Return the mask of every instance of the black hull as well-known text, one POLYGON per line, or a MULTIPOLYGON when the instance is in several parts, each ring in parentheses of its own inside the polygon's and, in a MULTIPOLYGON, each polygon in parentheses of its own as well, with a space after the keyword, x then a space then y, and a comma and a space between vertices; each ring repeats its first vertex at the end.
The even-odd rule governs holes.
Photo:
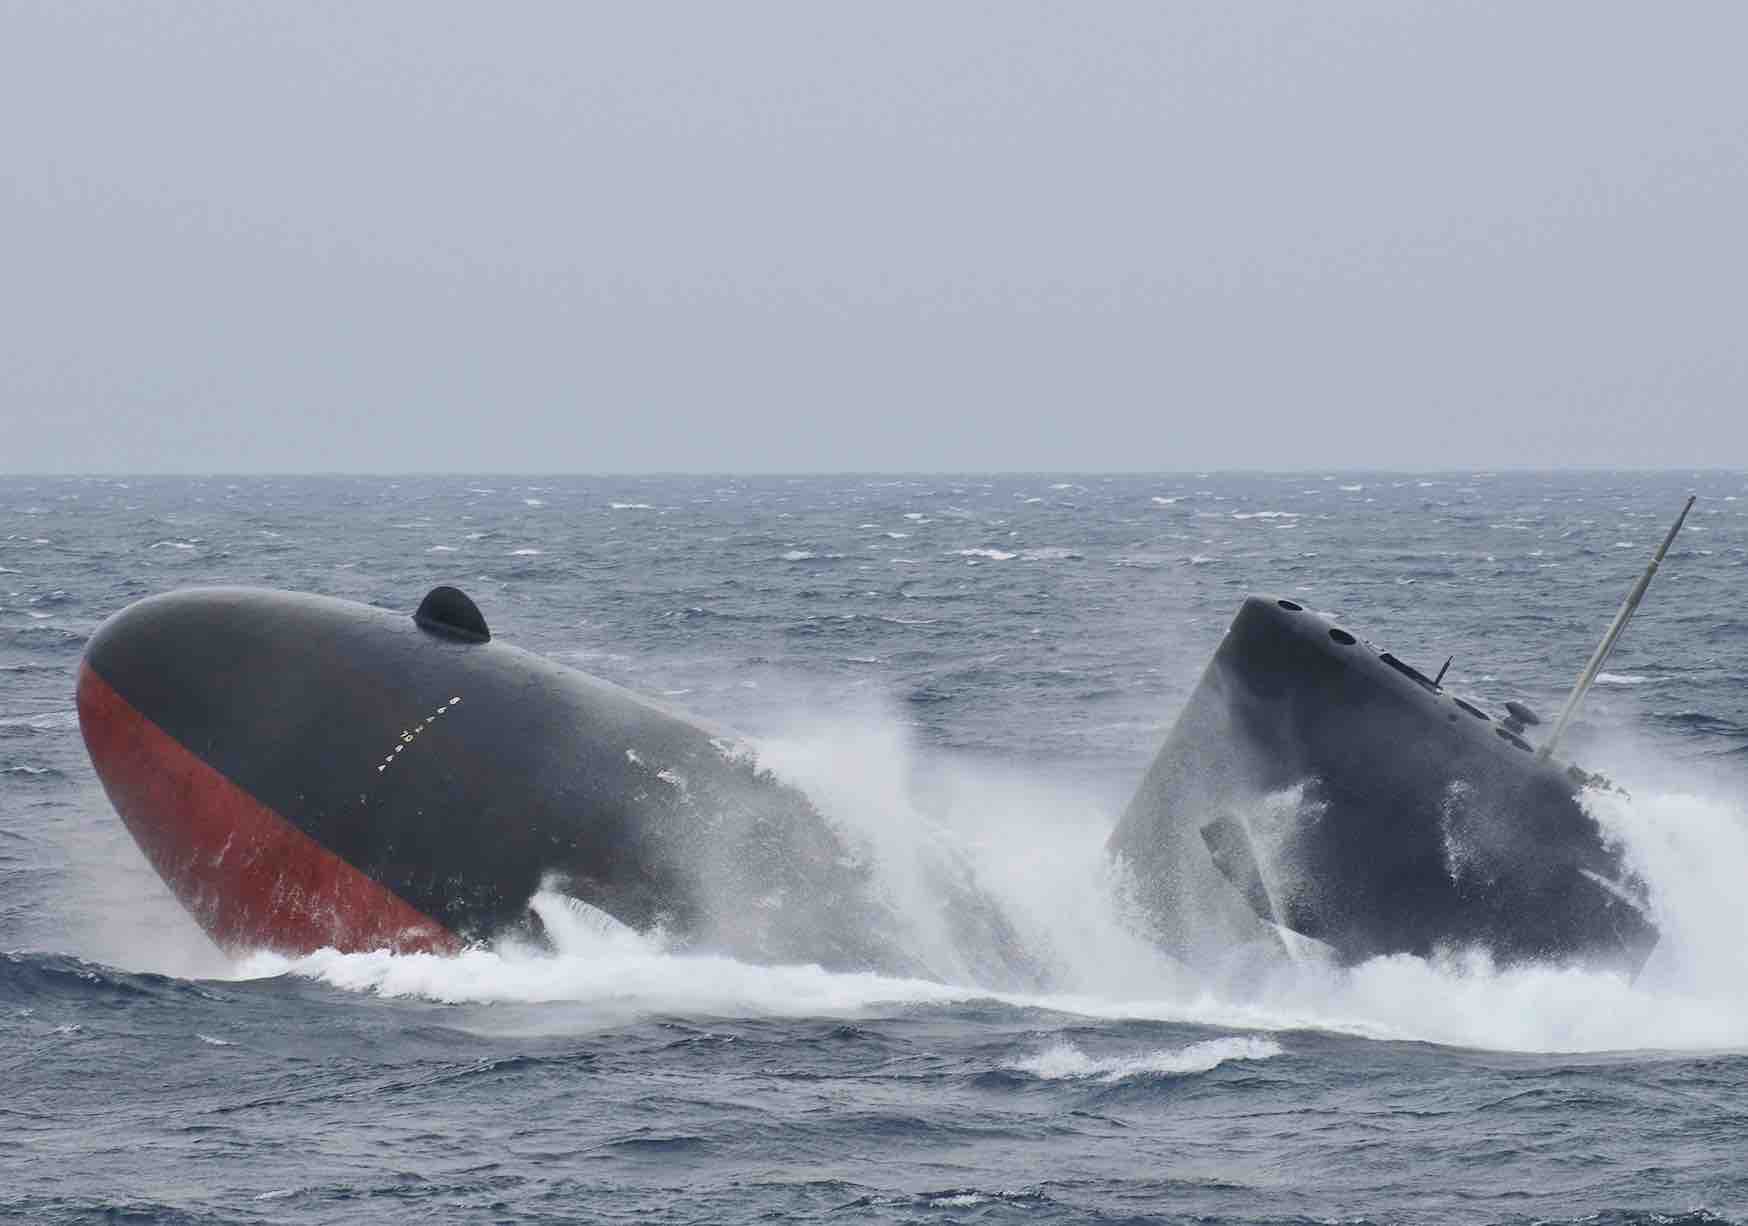
POLYGON ((615 686, 494 641, 452 609, 433 622, 337 599, 251 589, 194 589, 143 600, 111 618, 89 643, 79 689, 81 720, 97 771, 134 836, 177 895, 219 944, 234 948, 449 949, 528 925, 528 899, 546 881, 637 930, 659 927, 690 943, 765 960, 810 960, 838 967, 905 969, 894 917, 869 888, 869 871, 801 793, 761 771, 734 740, 615 686))
POLYGON ((1617 849, 1608 845, 1576 799, 1581 773, 1538 758, 1525 741, 1472 705, 1291 600, 1247 598, 1109 843, 1130 867, 1143 904, 1166 944, 1191 961, 1207 962, 1234 943, 1260 938, 1257 916, 1324 943, 1349 963, 1378 955, 1483 947, 1502 963, 1542 960, 1639 968, 1657 940, 1617 849))
MULTIPOLYGON (((907 928, 873 886, 872 868, 802 794, 762 771, 734 738, 612 685, 496 641, 465 596, 439 588, 414 617, 336 599, 253 589, 193 589, 144 600, 109 619, 89 643, 78 686, 81 724, 100 778, 142 850, 205 930, 225 948, 450 950, 530 926, 529 898, 547 884, 637 930, 661 928, 682 942, 766 961, 816 961, 835 968, 976 975, 985 982, 1037 982, 1000 914, 969 889, 943 903, 975 964, 930 969, 905 954, 907 928)), ((1111 839, 1162 942, 1189 963, 1206 967, 1253 943, 1277 944, 1281 928, 1323 941, 1341 960, 1482 946, 1503 962, 1550 959, 1639 967, 1657 938, 1619 856, 1576 802, 1576 774, 1540 760, 1501 724, 1292 601, 1247 599, 1111 839)))

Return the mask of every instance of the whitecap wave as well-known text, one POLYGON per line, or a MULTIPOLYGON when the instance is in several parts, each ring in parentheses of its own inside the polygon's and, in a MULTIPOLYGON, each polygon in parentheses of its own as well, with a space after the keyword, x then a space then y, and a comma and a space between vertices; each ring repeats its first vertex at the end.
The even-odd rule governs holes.
POLYGON ((342 953, 329 948, 293 960, 265 952, 248 956, 236 968, 236 978, 255 979, 287 974, 322 982, 338 989, 390 998, 413 998, 448 1004, 572 1004, 616 1019, 625 1015, 818 1016, 849 1015, 880 1007, 961 1001, 986 994, 935 982, 863 973, 832 973, 816 965, 756 965, 724 956, 670 952, 662 934, 599 930, 567 914, 557 898, 537 895, 536 906, 557 946, 556 954, 513 945, 471 948, 451 957, 432 954, 342 953))
POLYGON ((1109 1084, 1136 1076, 1185 1075, 1207 1072, 1230 1061, 1260 1061, 1284 1055, 1284 1049, 1272 1039, 1250 1036, 1233 1036, 1197 1042, 1184 1047, 1129 1055, 1091 1057, 1072 1043, 1060 1040, 1036 1055, 1008 1066, 1044 1080, 1093 1079, 1109 1084))

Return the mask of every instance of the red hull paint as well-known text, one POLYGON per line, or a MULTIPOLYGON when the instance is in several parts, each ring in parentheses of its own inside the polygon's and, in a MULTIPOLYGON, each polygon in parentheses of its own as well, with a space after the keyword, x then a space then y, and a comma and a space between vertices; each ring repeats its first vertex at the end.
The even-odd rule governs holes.
POLYGON ((389 949, 399 952, 456 953, 463 944, 451 931, 310 838, 280 814, 256 800, 145 717, 87 665, 81 666, 77 691, 78 713, 87 748, 111 801, 149 861, 212 939, 229 952, 263 949, 299 955, 329 946, 347 952, 389 949))

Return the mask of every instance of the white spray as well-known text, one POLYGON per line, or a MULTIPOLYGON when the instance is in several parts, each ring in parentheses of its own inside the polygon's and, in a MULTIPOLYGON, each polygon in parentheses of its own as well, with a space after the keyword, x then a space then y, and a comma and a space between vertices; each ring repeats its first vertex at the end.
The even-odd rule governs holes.
MULTIPOLYGON (((1587 792, 1585 805, 1648 885, 1664 940, 1636 983, 1619 974, 1552 966, 1494 967, 1480 951, 1460 951, 1432 960, 1399 955, 1344 969, 1282 961, 1257 988, 1235 997, 1196 981, 1137 933, 1123 905, 1125 892, 1103 851, 1112 818, 1061 789, 983 764, 930 765, 944 780, 927 815, 909 797, 914 755, 899 721, 888 718, 825 726, 761 746, 763 762, 813 794, 824 811, 874 848, 883 889, 911 920, 917 955, 942 981, 830 972, 807 966, 758 967, 726 958, 668 951, 660 939, 581 920, 550 894, 535 899, 559 952, 555 955, 505 946, 450 958, 323 952, 293 961, 259 955, 233 968, 241 976, 295 972, 347 989, 444 1001, 563 1002, 550 1024, 577 1025, 654 1012, 810 1015, 852 1014, 913 1003, 993 997, 1103 1018, 1148 1018, 1263 1030, 1318 1028, 1359 1035, 1512 1050, 1748 1048, 1748 818, 1747 789, 1726 777, 1689 789, 1616 768, 1629 793, 1587 792), (1015 931, 1053 973, 1045 994, 992 991, 976 981, 932 890, 943 865, 959 865, 1004 910, 1015 931)), ((1631 756, 1613 746, 1611 766, 1631 756)))

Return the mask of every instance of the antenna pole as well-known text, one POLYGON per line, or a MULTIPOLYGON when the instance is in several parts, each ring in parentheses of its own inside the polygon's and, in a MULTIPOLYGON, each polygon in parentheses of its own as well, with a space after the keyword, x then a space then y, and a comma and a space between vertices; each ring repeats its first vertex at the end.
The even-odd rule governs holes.
POLYGON ((1545 761, 1551 756, 1573 715, 1597 677, 1641 600, 1695 501, 1695 495, 1689 495, 1680 513, 1643 573, 1627 597, 1602 640, 1595 650, 1564 705, 1548 738, 1538 750, 1538 758, 1545 761))

